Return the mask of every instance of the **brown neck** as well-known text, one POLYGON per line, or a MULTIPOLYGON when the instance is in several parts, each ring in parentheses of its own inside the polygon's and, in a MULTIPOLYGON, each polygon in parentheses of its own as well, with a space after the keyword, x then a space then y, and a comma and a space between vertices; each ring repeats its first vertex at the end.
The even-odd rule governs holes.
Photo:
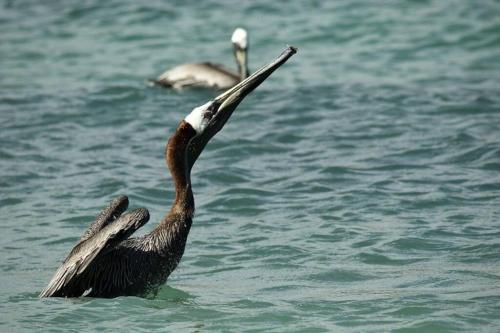
POLYGON ((191 187, 190 174, 190 168, 188 167, 186 154, 189 141, 196 135, 196 131, 187 123, 183 120, 178 127, 174 134, 169 140, 166 149, 165 155, 167 164, 173 179, 175 187, 175 199, 169 214, 167 215, 181 215, 190 219, 194 212, 194 200, 191 187))

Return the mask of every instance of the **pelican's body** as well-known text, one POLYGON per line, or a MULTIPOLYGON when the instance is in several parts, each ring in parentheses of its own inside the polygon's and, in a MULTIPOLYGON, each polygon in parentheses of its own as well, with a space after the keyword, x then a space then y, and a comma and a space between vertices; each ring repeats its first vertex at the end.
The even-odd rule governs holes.
POLYGON ((176 89, 180 89, 188 87, 197 87, 219 89, 227 89, 235 85, 241 81, 240 76, 236 73, 218 65, 207 62, 205 63, 194 63, 179 65, 159 76, 155 83, 176 89))
POLYGON ((237 28, 234 32, 231 39, 233 44, 235 58, 239 70, 235 72, 225 68, 221 65, 215 64, 208 62, 183 64, 175 67, 167 71, 154 80, 152 80, 155 84, 176 89, 180 89, 188 87, 197 87, 219 89, 229 89, 249 76, 247 61, 248 44, 247 33, 243 28, 237 28))
POLYGON ((181 122, 168 142, 166 152, 166 161, 175 185, 175 200, 170 210, 153 231, 141 237, 129 238, 134 232, 148 221, 149 213, 143 207, 124 214, 128 204, 128 198, 122 195, 114 200, 105 208, 71 251, 45 289, 41 292, 40 297, 78 297, 83 295, 95 297, 114 297, 124 295, 143 295, 156 292, 159 286, 165 283, 169 275, 177 266, 183 255, 194 212, 194 200, 191 185, 191 170, 195 162, 208 142, 224 125, 240 102, 275 70, 297 51, 290 46, 280 57, 231 89, 220 95, 213 100, 195 109, 181 122))

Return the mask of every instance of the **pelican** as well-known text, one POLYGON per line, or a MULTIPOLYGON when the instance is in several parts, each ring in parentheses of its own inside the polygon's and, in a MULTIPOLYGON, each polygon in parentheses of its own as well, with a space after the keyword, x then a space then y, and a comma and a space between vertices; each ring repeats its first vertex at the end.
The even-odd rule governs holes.
POLYGON ((242 28, 236 28, 231 39, 233 44, 234 54, 238 68, 238 74, 219 65, 208 62, 200 63, 192 63, 180 65, 173 68, 160 75, 157 79, 151 80, 154 83, 166 87, 170 87, 178 90, 187 87, 197 87, 218 89, 222 90, 232 87, 249 76, 247 61, 248 40, 246 31, 242 28))
POLYGON ((241 101, 296 52, 296 48, 288 46, 281 55, 246 79, 202 106, 196 107, 180 123, 168 141, 165 153, 166 162, 175 186, 175 198, 170 210, 153 230, 144 236, 128 238, 149 220, 149 212, 144 208, 139 208, 126 213, 128 202, 127 196, 121 196, 115 199, 102 211, 70 252, 45 289, 40 293, 40 297, 78 297, 82 296, 110 298, 125 295, 154 295, 179 263, 183 255, 195 208, 191 180, 191 169, 209 140, 220 131, 241 101))

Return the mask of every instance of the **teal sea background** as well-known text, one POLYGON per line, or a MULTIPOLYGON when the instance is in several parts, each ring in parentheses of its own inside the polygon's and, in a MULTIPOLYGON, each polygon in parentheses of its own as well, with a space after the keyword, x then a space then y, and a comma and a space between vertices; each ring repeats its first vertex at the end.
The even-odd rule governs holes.
POLYGON ((0 331, 5 332, 152 332, 499 332, 500 317, 500 2, 489 0, 289 1, 49 1, 1 0, 0 11, 0 331), (197 210, 182 262, 155 298, 121 297, 113 299, 41 299, 37 297, 67 253, 101 208, 118 194, 128 194, 132 207, 148 207, 152 219, 138 234, 150 231, 169 208, 174 189, 163 158, 165 143, 179 122, 193 108, 211 99, 217 92, 198 90, 175 92, 148 86, 145 80, 183 62, 213 61, 235 69, 230 36, 238 25, 248 29, 250 37, 249 63, 251 72, 275 58, 288 43, 300 51, 243 102, 222 131, 209 143, 193 170, 192 180, 197 210))

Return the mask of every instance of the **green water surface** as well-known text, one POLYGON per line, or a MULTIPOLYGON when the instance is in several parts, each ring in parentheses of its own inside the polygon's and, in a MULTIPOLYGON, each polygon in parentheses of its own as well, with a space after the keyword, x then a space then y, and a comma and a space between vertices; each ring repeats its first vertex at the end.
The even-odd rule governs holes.
POLYGON ((239 1, 0 1, 0 332, 154 332, 499 332, 500 323, 500 3, 496 1, 239 1), (272 60, 289 43, 300 51, 242 103, 222 132, 211 141, 194 168, 192 178, 197 210, 182 262, 155 299, 124 297, 112 299, 42 299, 36 298, 71 247, 99 211, 110 199, 120 194, 128 194, 132 207, 148 207, 152 218, 139 234, 150 231, 168 209, 174 193, 163 157, 165 142, 183 116, 215 95, 211 91, 172 92, 146 86, 146 80, 177 64, 192 61, 213 61, 235 69, 230 36, 236 26, 246 27, 250 35, 250 71, 272 60))

